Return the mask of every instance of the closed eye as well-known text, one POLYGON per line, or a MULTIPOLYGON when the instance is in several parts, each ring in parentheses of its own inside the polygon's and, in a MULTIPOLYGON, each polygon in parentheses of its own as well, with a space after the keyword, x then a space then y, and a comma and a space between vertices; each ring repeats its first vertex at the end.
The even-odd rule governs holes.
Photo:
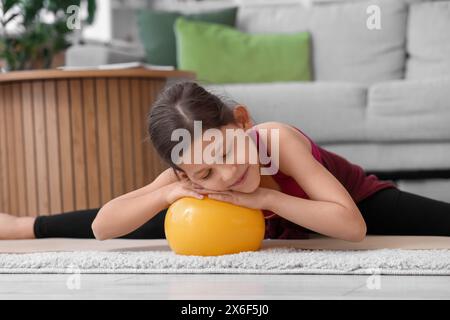
POLYGON ((201 178, 201 180, 205 180, 210 176, 211 170, 212 169, 208 170, 208 174, 205 176, 201 178))
MULTIPOLYGON (((211 174, 211 170, 212 172, 211 168, 209 171, 208 169, 208 174, 205 176, 201 178, 201 180, 205 180, 208 179, 211 174)), ((222 157, 226 158, 230 155, 231 151, 229 152, 222 157)))
POLYGON ((231 153, 231 151, 230 151, 224 155, 223 158, 226 159, 231 153))

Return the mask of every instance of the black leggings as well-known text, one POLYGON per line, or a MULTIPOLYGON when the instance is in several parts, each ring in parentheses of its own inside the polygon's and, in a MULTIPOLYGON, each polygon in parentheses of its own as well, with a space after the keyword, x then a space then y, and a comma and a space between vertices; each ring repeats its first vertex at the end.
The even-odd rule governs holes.
MULTIPOLYGON (((376 192, 364 200, 360 201, 357 205, 365 220, 367 227, 367 234, 384 235, 450 236, 450 203, 443 202, 407 192, 394 188, 387 188, 376 192)), ((47 216, 40 216, 35 219, 34 232, 36 238, 60 237, 71 238, 95 238, 92 231, 91 225, 100 208, 82 210, 47 216)), ((121 237, 131 239, 165 239, 164 222, 167 209, 164 209, 150 220, 134 231, 121 237)))

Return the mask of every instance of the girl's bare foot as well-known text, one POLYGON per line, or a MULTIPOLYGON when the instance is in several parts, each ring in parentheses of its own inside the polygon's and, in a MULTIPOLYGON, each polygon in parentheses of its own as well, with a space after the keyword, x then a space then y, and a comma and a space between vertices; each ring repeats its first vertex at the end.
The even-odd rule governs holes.
POLYGON ((0 240, 27 239, 35 239, 34 230, 34 223, 35 217, 18 217, 4 213, 0 213, 0 240))

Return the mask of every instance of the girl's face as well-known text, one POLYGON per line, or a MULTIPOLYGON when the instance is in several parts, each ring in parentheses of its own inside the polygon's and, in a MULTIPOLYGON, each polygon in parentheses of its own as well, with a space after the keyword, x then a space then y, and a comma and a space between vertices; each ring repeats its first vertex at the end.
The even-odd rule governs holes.
MULTIPOLYGON (((222 137, 222 141, 205 141, 201 137, 193 143, 199 143, 202 147, 202 153, 209 146, 209 150, 217 150, 217 157, 223 157, 222 163, 216 163, 208 164, 203 162, 199 163, 180 164, 179 167, 184 170, 183 175, 189 179, 193 184, 204 188, 219 191, 233 190, 248 193, 255 191, 260 186, 260 168, 259 157, 254 161, 250 161, 250 150, 253 149, 256 154, 256 146, 253 140, 245 132, 254 125, 249 119, 246 111, 244 108, 244 118, 239 118, 239 109, 237 110, 239 126, 232 124, 221 127, 222 137), (227 141, 226 134, 227 129, 245 136, 241 141, 245 141, 244 148, 240 145, 238 145, 236 136, 232 141, 227 141), (239 152, 245 161, 237 162, 239 152)), ((191 159, 194 159, 194 148, 190 148, 191 159)))

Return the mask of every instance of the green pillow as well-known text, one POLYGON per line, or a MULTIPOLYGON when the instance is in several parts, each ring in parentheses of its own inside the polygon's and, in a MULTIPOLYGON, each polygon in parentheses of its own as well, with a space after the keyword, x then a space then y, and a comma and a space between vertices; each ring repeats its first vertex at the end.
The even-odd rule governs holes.
POLYGON ((310 60, 310 38, 308 32, 273 34, 249 34, 238 31, 234 28, 217 24, 195 21, 189 21, 181 17, 175 21, 175 31, 177 44, 177 64, 179 69, 197 72, 197 80, 209 83, 233 83, 256 82, 294 81, 311 81, 310 60))
POLYGON ((238 7, 232 7, 224 9, 192 14, 184 14, 180 12, 147 10, 140 11, 137 16, 139 35, 147 54, 147 62, 151 64, 160 65, 171 65, 176 67, 176 49, 174 29, 173 29, 175 20, 179 17, 183 17, 190 20, 198 20, 202 21, 222 24, 231 26, 235 26, 238 7))

